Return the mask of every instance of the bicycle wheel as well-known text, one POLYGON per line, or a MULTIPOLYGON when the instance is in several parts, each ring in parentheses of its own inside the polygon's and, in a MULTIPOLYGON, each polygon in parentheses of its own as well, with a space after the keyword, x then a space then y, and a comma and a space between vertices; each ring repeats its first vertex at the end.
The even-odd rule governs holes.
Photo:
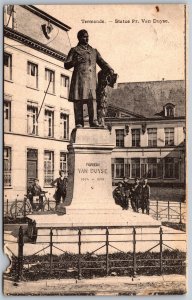
POLYGON ((43 211, 48 211, 52 212, 55 211, 55 201, 53 200, 45 200, 43 204, 43 211))
POLYGON ((10 210, 10 214, 12 218, 21 218, 25 216, 26 214, 30 213, 31 209, 30 205, 27 202, 25 205, 25 209, 24 206, 24 201, 16 201, 11 205, 10 210))

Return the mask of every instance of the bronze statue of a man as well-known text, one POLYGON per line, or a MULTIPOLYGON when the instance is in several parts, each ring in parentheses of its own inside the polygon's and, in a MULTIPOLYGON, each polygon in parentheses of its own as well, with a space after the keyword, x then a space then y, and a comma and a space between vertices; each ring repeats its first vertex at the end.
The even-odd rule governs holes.
POLYGON ((96 89, 97 82, 96 71, 96 64, 98 64, 101 69, 109 72, 112 74, 114 73, 113 69, 105 62, 97 50, 91 47, 88 43, 89 36, 87 31, 83 29, 78 32, 77 37, 79 41, 78 45, 70 50, 63 66, 67 69, 74 68, 71 81, 69 96, 69 101, 74 102, 74 106, 75 122, 76 127, 84 127, 83 114, 83 104, 87 104, 89 117, 89 121, 90 127, 98 127, 99 125, 97 119, 96 89))

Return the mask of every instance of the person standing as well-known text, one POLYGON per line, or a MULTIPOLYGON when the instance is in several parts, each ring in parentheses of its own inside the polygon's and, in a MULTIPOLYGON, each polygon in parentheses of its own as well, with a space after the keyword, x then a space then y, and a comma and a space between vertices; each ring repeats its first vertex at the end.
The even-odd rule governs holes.
POLYGON ((70 50, 66 59, 64 63, 64 67, 68 70, 69 69, 74 68, 72 76, 71 81, 69 96, 69 101, 74 103, 75 124, 77 128, 84 126, 83 115, 83 104, 87 104, 88 109, 89 121, 90 127, 98 127, 99 125, 97 118, 96 92, 97 77, 96 76, 96 64, 98 64, 101 69, 109 71, 112 75, 115 71, 104 61, 97 49, 92 48, 88 43, 89 39, 88 32, 83 29, 78 32, 77 37, 79 42, 78 45, 70 50))
POLYGON ((125 195, 125 199, 124 208, 127 210, 129 207, 129 199, 131 187, 131 184, 129 183, 129 179, 126 177, 123 178, 123 184, 122 182, 123 186, 125 195))
POLYGON ((60 169, 59 174, 61 176, 52 182, 52 186, 55 186, 56 188, 55 196, 56 202, 56 206, 57 206, 61 203, 61 199, 63 202, 63 204, 66 197, 67 187, 67 178, 65 177, 65 173, 62 169, 61 171, 60 169))
POLYGON ((142 188, 139 181, 139 178, 135 178, 135 182, 131 189, 131 205, 134 212, 138 212, 140 206, 141 198, 141 193, 142 188))
POLYGON ((150 186, 149 186, 147 178, 145 178, 142 185, 142 213, 144 213, 145 208, 146 210, 146 214, 150 215, 149 214, 149 206, 150 190, 150 186))

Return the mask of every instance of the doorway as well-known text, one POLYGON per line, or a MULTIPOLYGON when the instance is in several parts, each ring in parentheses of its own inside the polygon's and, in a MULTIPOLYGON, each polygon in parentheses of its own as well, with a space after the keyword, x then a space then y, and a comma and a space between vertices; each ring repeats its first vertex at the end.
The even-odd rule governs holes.
POLYGON ((38 150, 34 149, 27 149, 27 189, 28 189, 30 185, 34 182, 34 179, 38 177, 38 150))

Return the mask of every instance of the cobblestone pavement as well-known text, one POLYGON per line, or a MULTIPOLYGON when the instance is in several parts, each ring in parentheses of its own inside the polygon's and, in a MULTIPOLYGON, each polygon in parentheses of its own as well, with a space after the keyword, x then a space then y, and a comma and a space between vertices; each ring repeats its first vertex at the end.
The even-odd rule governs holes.
POLYGON ((20 282, 17 286, 15 283, 5 279, 4 284, 4 294, 7 295, 98 295, 96 296, 103 295, 156 295, 175 294, 182 294, 186 293, 186 280, 185 276, 181 275, 166 275, 162 276, 142 276, 134 278, 128 277, 112 277, 98 278, 77 280, 73 279, 57 280, 43 280, 32 282, 20 282))

